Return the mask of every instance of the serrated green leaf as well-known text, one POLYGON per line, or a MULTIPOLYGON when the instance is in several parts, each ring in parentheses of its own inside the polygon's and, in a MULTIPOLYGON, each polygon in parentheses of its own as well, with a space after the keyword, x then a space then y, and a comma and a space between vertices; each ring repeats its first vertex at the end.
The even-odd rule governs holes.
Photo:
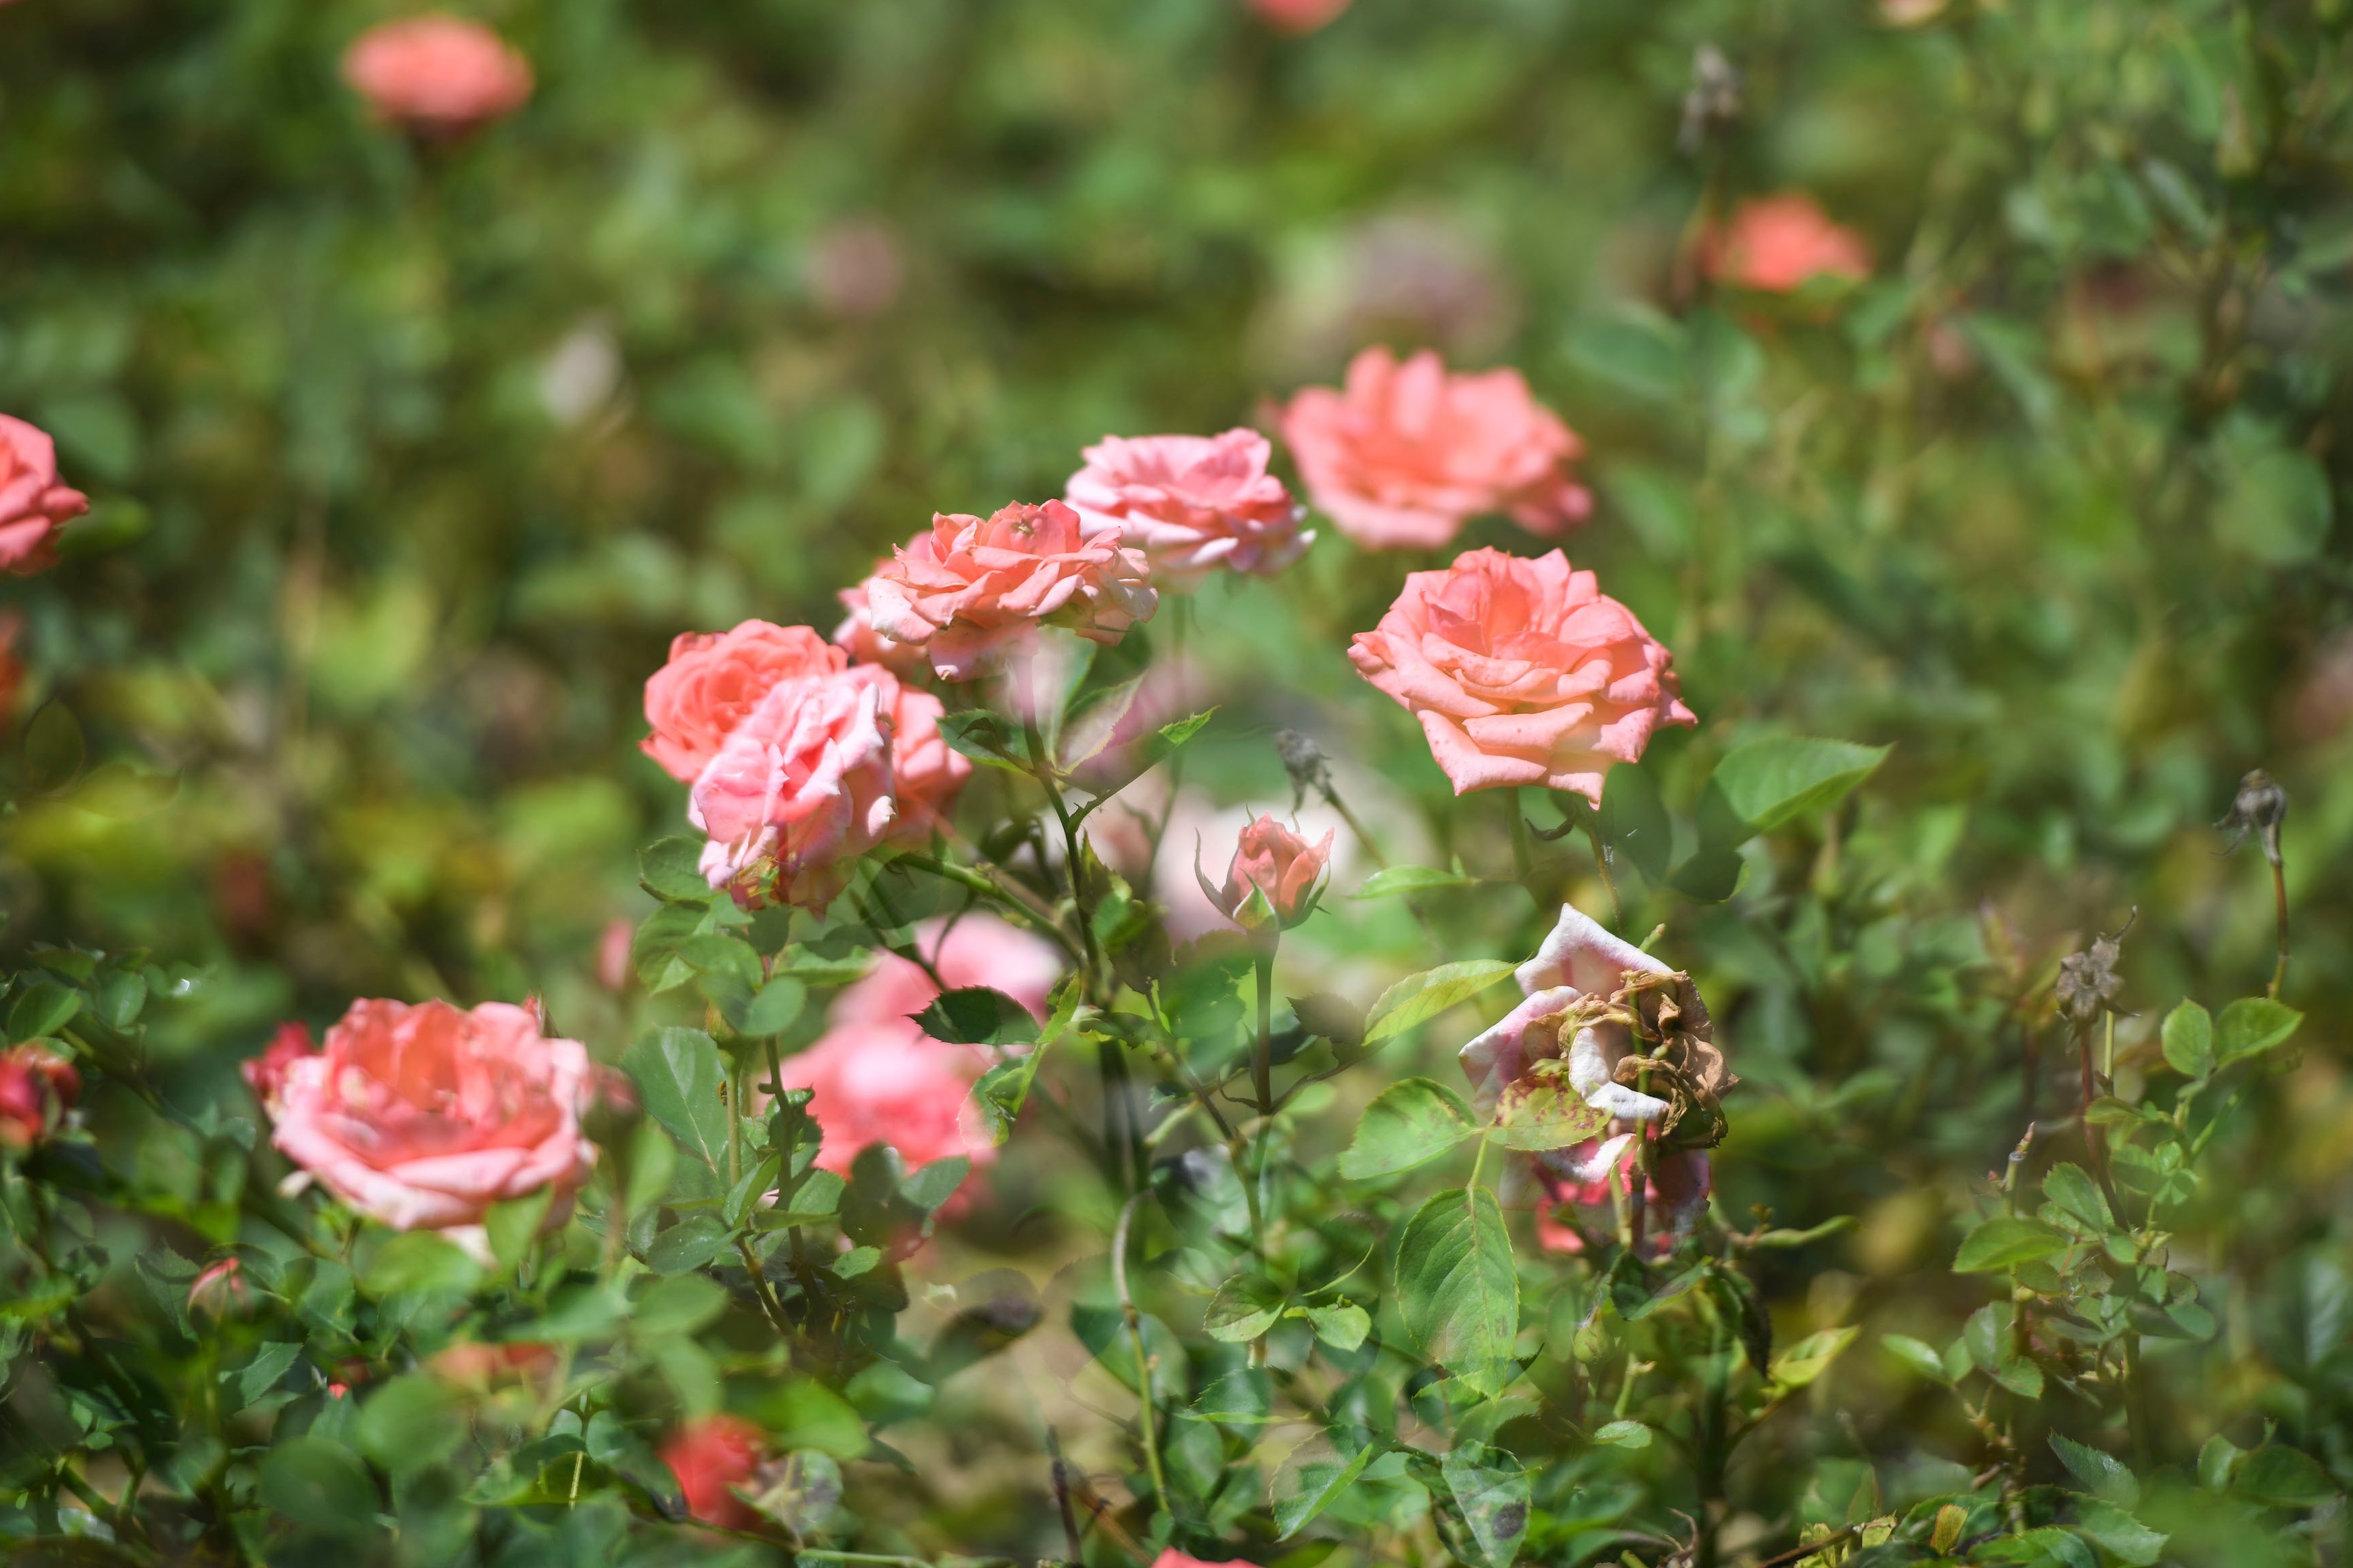
POLYGON ((2140 1523, 2123 1509, 2105 1500, 2086 1500, 2075 1505, 2074 1527, 2120 1562, 2137 1568, 2149 1568, 2159 1561, 2168 1537, 2140 1523))
POLYGON ((1345 1352, 1358 1349, 1369 1335, 1372 1324, 1369 1313, 1350 1302, 1319 1305, 1311 1304, 1303 1309, 1304 1315, 1320 1340, 1345 1352))
POLYGON ((2050 1439, 2054 1452, 2089 1494, 2128 1511, 2139 1505, 2140 1485, 2130 1469, 2112 1455, 2054 1433, 2050 1439))
POLYGON ((714 1212, 702 1210, 688 1214, 679 1223, 659 1233, 646 1253, 647 1265, 659 1274, 676 1274, 707 1266, 727 1246, 730 1233, 726 1223, 714 1212))
POLYGON ((1478 1131, 1465 1102, 1451 1090, 1428 1079, 1410 1078, 1390 1086, 1375 1098, 1360 1118, 1352 1143, 1336 1163, 1341 1174, 1352 1180, 1367 1180, 1409 1170, 1447 1152, 1478 1131))
POLYGON ((1279 1540, 1291 1538, 1349 1487, 1381 1449, 1367 1435, 1356 1429, 1338 1428, 1314 1434, 1285 1455, 1270 1479, 1270 1500, 1279 1540))
POLYGON ((644 848, 638 856, 640 887, 662 901, 708 904, 716 894, 700 868, 700 858, 704 847, 704 840, 682 836, 664 838, 644 848))
POLYGON ((1364 1043, 1367 1046, 1400 1034, 1486 990, 1512 972, 1513 965, 1501 960, 1472 960, 1440 966, 1403 979, 1385 991, 1367 1014, 1364 1043))
POLYGON ((2000 1271, 2064 1250, 2071 1243, 2065 1233, 2039 1221, 2019 1216, 2000 1215, 1984 1221, 1963 1241, 1952 1266, 1957 1273, 2000 1271))
POLYGON ((1204 1329, 1213 1339, 1231 1343, 1253 1341, 1266 1332, 1280 1317, 1286 1300, 1281 1289, 1259 1274, 1242 1272, 1226 1279, 1213 1297, 1204 1313, 1204 1329))
POLYGON ((551 1205, 554 1189, 545 1187, 523 1197, 491 1205, 485 1217, 485 1228, 492 1254, 502 1270, 512 1272, 541 1231, 551 1205))
POLYGON ((1819 1331, 1785 1348, 1772 1358, 1768 1380, 1777 1396, 1808 1386, 1820 1377, 1861 1331, 1851 1326, 1819 1331))
POLYGON ((2219 1065, 2226 1065, 2263 1053, 2285 1042, 2302 1023, 2303 1014, 2265 997, 2247 997, 2228 1004, 2215 1024, 2215 1049, 2219 1065))
POLYGON ((1620 1419, 1605 1424, 1594 1433, 1594 1442, 1632 1450, 1646 1448, 1651 1446, 1654 1435, 1648 1426, 1637 1420, 1620 1419))
POLYGON ((1492 1192, 1482 1188, 1442 1192, 1427 1201, 1409 1222, 1399 1241, 1396 1271, 1399 1310, 1408 1331, 1431 1359, 1451 1369, 1488 1364, 1509 1357, 1518 1327, 1517 1280, 1504 1216, 1492 1192))
POLYGON ((55 1035, 82 1009, 84 999, 82 992, 52 981, 43 980, 33 983, 19 994, 9 1012, 5 1028, 12 1044, 55 1035))
POLYGON ((2298 1449, 2274 1445, 2249 1451, 2232 1468, 2229 1486, 2232 1496, 2262 1506, 2297 1510, 2317 1507, 2338 1496, 2338 1489, 2316 1460, 2298 1449))
POLYGON ((726 1289, 706 1275, 684 1271, 655 1281, 635 1300, 629 1316, 634 1333, 647 1338, 688 1337, 723 1313, 729 1300, 726 1289))
POLYGON ((914 1019, 928 1037, 949 1044, 1001 1046, 1034 1043, 1038 1037, 1037 1021, 1019 1002, 999 991, 983 985, 948 990, 934 997, 914 1019))
POLYGON ((1837 740, 1788 737, 1756 741, 1735 748, 1717 764, 1709 783, 1751 835, 1770 831, 1800 816, 1826 810, 1871 776, 1893 748, 1865 746, 1837 740))
POLYGON ((1506 1086, 1499 1096, 1489 1138, 1500 1146, 1524 1152, 1539 1152, 1570 1147, 1592 1138, 1608 1127, 1611 1114, 1589 1105, 1569 1082, 1567 1062, 1559 1058, 1544 1058, 1531 1064, 1526 1074, 1506 1086))
POLYGON ((1478 1442, 1460 1442, 1442 1458, 1440 1469, 1474 1542, 1490 1568, 1511 1568, 1527 1529, 1532 1492, 1529 1473, 1511 1454, 1478 1442))
POLYGON ((755 993, 744 1014, 739 1032, 754 1037, 778 1034, 790 1027, 799 1017, 806 1005, 807 991, 802 980, 790 975, 780 975, 767 982, 755 993))
POLYGON ((2194 1080, 2209 1076, 2216 1067, 2212 1021, 2206 1009, 2195 1001, 2185 1000, 2168 1014, 2163 1024, 2161 1041, 2163 1054, 2168 1065, 2194 1080))
POLYGON ((2053 1165, 2045 1174, 2042 1184, 2044 1195, 2059 1208, 2090 1228, 2094 1234, 2104 1234, 2114 1228, 2116 1223, 2103 1194, 2092 1177, 2076 1165, 2063 1162, 2053 1165))
POLYGON ((641 1105, 668 1130, 684 1150, 715 1171, 724 1167, 729 1110, 723 1095, 725 1074, 716 1043, 703 1031, 669 1026, 639 1038, 624 1052, 620 1062, 637 1085, 641 1105))

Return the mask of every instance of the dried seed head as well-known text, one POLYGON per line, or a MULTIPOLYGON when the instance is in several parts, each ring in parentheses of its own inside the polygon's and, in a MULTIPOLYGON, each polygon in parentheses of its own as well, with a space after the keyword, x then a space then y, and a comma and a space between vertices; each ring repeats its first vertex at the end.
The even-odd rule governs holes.
POLYGON ((1294 789, 1294 812, 1299 809, 1311 790, 1328 802, 1335 795, 1327 761, 1315 741, 1303 732, 1286 728, 1276 731, 1274 745, 1294 789))
POLYGON ((2057 997, 2063 1010, 2079 1024, 2088 1024, 2103 1011, 2116 1011, 2112 999, 2122 989, 2123 980, 2114 970, 2119 959, 2121 942, 2137 917, 2137 911, 2115 935, 2097 937, 2087 950, 2063 958, 2056 985, 2057 997))
POLYGON ((2214 825, 2231 835, 2221 853, 2234 852, 2251 829, 2258 832, 2266 859, 2274 868, 2283 865, 2279 834, 2288 807, 2285 793, 2264 770, 2258 768, 2248 772, 2242 780, 2230 811, 2214 825))

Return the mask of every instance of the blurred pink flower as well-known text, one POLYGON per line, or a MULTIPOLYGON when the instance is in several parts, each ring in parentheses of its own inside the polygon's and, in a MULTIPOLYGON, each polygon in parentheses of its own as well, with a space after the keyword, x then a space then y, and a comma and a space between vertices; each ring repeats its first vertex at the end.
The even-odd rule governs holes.
POLYGON ((522 1006, 489 1002, 466 1011, 437 999, 416 1005, 362 998, 328 1032, 322 1051, 284 1064, 272 1112, 275 1145, 352 1207, 396 1229, 477 1230, 493 1204, 552 1187, 568 1213, 569 1194, 589 1176, 596 1155, 578 1121, 591 1077, 587 1053, 577 1041, 544 1037, 533 1015, 522 1006))
POLYGON ((896 816, 889 837, 920 842, 927 842, 934 827, 945 822, 974 765, 971 760, 949 746, 939 730, 945 708, 939 697, 901 683, 886 671, 871 666, 872 672, 860 678, 886 683, 896 816))
MULTIPOLYGON (((1279 30, 1294 34, 1303 34, 1317 30, 1333 21, 1348 7, 1351 0, 1249 0, 1249 4, 1263 21, 1279 30)), ((1155 1568, 1165 1568, 1165 1564, 1156 1564, 1155 1568)))
POLYGON ((552 1344, 535 1342, 487 1343, 464 1342, 449 1345, 427 1357, 427 1369, 443 1382, 480 1392, 501 1383, 537 1381, 554 1369, 559 1354, 552 1344))
POLYGON ((845 660, 810 627, 779 626, 752 618, 723 633, 681 633, 673 641, 667 663, 646 680, 643 709, 653 733, 640 742, 640 748, 680 782, 691 784, 723 747, 728 736, 780 681, 842 668, 845 660))
POLYGON ((1116 643, 1133 624, 1150 617, 1157 605, 1143 555, 1110 538, 1086 540, 1077 514, 1059 500, 1038 505, 1010 504, 987 518, 943 513, 862 584, 871 625, 883 637, 921 648, 942 679, 959 682, 989 674, 1033 649, 1040 625, 1060 626, 1097 643, 1116 643))
POLYGON ((997 1152, 992 1138, 970 1101, 971 1089, 989 1060, 983 1049, 934 1041, 905 1020, 837 1024, 807 1050, 782 1062, 780 1081, 785 1088, 814 1090, 809 1109, 823 1135, 816 1163, 824 1169, 846 1174, 860 1150, 879 1142, 895 1148, 911 1169, 953 1155, 967 1155, 976 1168, 993 1163, 997 1152))
POLYGON ((53 441, 47 434, 20 419, 0 414, 0 570, 16 575, 30 575, 56 563, 55 540, 66 522, 90 510, 86 496, 61 482, 53 441))
POLYGON ((534 79, 529 64, 489 29, 476 23, 437 15, 385 22, 363 34, 348 49, 343 60, 343 75, 379 117, 427 134, 458 135, 517 110, 530 98, 534 79))
POLYGON ((38 1043, 25 1043, 0 1051, 0 1145, 21 1152, 44 1141, 54 1131, 65 1111, 79 1101, 81 1087, 80 1077, 68 1059, 38 1043))
POLYGON ((733 1489, 751 1479, 766 1454, 765 1436, 758 1426, 738 1416, 718 1414, 696 1417, 684 1424, 663 1444, 659 1456, 678 1479, 690 1514, 698 1521, 724 1529, 752 1530, 761 1522, 759 1514, 734 1494, 733 1489))
POLYGON ((1708 276, 1718 283, 1766 292, 1791 292, 1817 276, 1827 275, 1858 280, 1869 278, 1873 267, 1867 244, 1854 231, 1833 223, 1809 195, 1793 192, 1743 202, 1727 226, 1711 230, 1703 241, 1703 265, 1708 276))
POLYGON ((1331 829, 1316 843, 1276 822, 1271 815, 1262 815, 1242 829, 1222 886, 1213 887, 1202 877, 1202 890, 1229 920, 1244 924, 1253 891, 1263 894, 1277 921, 1285 928, 1296 924, 1313 910, 1319 882, 1327 869, 1335 837, 1331 829))
POLYGON ((240 1073, 266 1110, 274 1116, 288 1068, 295 1062, 318 1053, 308 1025, 296 1020, 280 1023, 269 1046, 259 1055, 240 1063, 240 1073))
POLYGON ((618 993, 628 986, 632 974, 631 963, 635 929, 634 923, 626 917, 616 917, 605 926, 596 944, 595 964, 596 976, 601 986, 609 992, 618 993))
POLYGON ((1171 590, 1190 589, 1219 565, 1248 574, 1271 574, 1296 561, 1314 538, 1298 527, 1303 512, 1281 480, 1267 471, 1271 447, 1263 435, 1238 427, 1211 437, 1176 435, 1125 438, 1108 436, 1083 452, 1086 465, 1068 480, 1065 500, 1080 516, 1089 536, 1113 537, 1145 552, 1155 583, 1171 590))
POLYGON ((1424 349, 1401 364, 1386 346, 1360 352, 1348 366, 1345 388, 1307 387, 1296 394, 1282 416, 1282 427, 1313 501, 1356 542, 1369 548, 1436 548, 1451 541, 1469 518, 1502 510, 1532 532, 1549 535, 1589 514, 1592 498, 1569 474, 1568 464, 1582 454, 1582 442, 1556 415, 1534 399, 1517 370, 1450 374, 1435 353, 1424 349))
MULTIPOLYGON (((1043 1023, 1049 993, 1067 970, 1061 951, 1043 938, 987 913, 971 913, 951 921, 932 920, 916 926, 912 941, 950 989, 987 986, 1010 995, 1043 1023)), ((913 1028, 910 1020, 940 993, 928 973, 913 961, 888 952, 880 954, 875 967, 836 996, 828 1016, 834 1026, 900 1025, 913 1028)))
MULTIPOLYGON (((1617 1204, 1621 1195, 1630 1196, 1641 1148, 1640 1134, 1627 1133, 1531 1156, 1533 1168, 1546 1198, 1536 1211, 1535 1232, 1541 1249, 1571 1256, 1584 1251, 1586 1233, 1616 1234, 1617 1204)), ((1660 1153, 1643 1184, 1645 1202, 1654 1220, 1646 1226, 1646 1246, 1662 1255, 1689 1232, 1704 1207, 1711 1190, 1711 1162, 1704 1150, 1677 1149, 1660 1153)))
POLYGON ((1460 555, 1445 571, 1415 573, 1375 631, 1356 635, 1349 655, 1362 675, 1416 716, 1456 794, 1523 784, 1578 792, 1599 805, 1609 768, 1639 760, 1656 729, 1697 722, 1680 699, 1669 653, 1623 605, 1599 593, 1593 573, 1574 571, 1559 550, 1531 561, 1483 548, 1460 555))

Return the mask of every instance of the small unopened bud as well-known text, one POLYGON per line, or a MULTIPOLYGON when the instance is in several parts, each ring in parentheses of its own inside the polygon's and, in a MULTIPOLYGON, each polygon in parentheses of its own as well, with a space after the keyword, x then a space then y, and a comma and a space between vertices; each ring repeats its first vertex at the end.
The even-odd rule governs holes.
POLYGON ((212 1264, 199 1274, 190 1287, 186 1306, 191 1316, 201 1313, 218 1321, 233 1316, 243 1318, 251 1310, 251 1292, 238 1258, 232 1257, 212 1264))
POLYGON ((1325 755, 1314 739, 1300 731, 1285 728, 1274 736, 1275 748, 1294 789, 1293 811, 1297 812, 1311 790, 1328 802, 1333 798, 1334 788, 1325 755))
POLYGON ((1285 930, 1304 921, 1317 905, 1335 837, 1329 830, 1320 842, 1312 842, 1264 815, 1242 829, 1223 885, 1212 885, 1196 864, 1197 878, 1206 897, 1226 918, 1252 931, 1278 925, 1285 930))
POLYGON ((2230 811, 2214 825, 2232 834, 2221 853, 2234 852, 2251 830, 2257 832, 2267 861, 2275 868, 2283 865, 2279 834, 2288 807, 2286 794, 2265 771, 2258 767, 2243 775, 2230 811))

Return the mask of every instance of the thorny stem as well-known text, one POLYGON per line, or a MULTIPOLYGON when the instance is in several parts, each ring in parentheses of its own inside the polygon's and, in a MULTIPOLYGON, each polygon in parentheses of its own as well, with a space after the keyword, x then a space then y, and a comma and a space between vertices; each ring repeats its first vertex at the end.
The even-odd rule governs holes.
POLYGON ((1150 1363, 1141 1335, 1140 1320, 1128 1286, 1126 1268, 1127 1248, 1132 1217, 1145 1193, 1140 1190, 1130 1195, 1122 1209, 1115 1228, 1112 1258, 1114 1282, 1134 1353, 1140 1406, 1139 1413, 1142 1443, 1158 1508, 1173 1514, 1157 1445, 1155 1403, 1153 1391, 1150 1363))

